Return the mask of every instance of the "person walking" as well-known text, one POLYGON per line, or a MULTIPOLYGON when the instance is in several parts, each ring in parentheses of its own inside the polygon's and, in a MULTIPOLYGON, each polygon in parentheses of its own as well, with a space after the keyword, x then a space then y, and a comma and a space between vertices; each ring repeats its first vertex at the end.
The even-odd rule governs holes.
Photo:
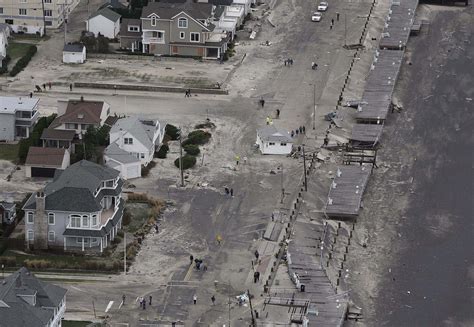
POLYGON ((332 18, 331 21, 331 25, 334 25, 334 18, 332 18))
POLYGON ((257 260, 258 260, 259 256, 259 254, 258 250, 255 250, 254 254, 257 260))
POLYGON ((149 304, 151 307, 152 303, 152 295, 150 295, 149 298, 149 304))
POLYGON ((216 299, 214 295, 212 295, 211 299, 212 305, 216 305, 215 304, 216 299))
POLYGON ((192 265, 194 260, 193 254, 192 256, 191 254, 189 258, 190 260, 190 265, 192 265))
POLYGON ((44 91, 46 91, 46 85, 44 82, 43 85, 42 84, 44 91))
POLYGON ((258 271, 255 271, 254 274, 254 283, 257 283, 258 279, 257 275, 258 277, 258 271))
POLYGON ((193 302, 195 306, 197 303, 197 296, 195 293, 193 296, 193 302))
POLYGON ((339 21, 340 13, 338 12, 336 12, 336 20, 339 21))
POLYGON ((278 119, 280 115, 280 109, 276 109, 276 118, 278 119))
POLYGON ((227 187, 225 187, 225 194, 228 195, 229 195, 229 188, 227 187))
POLYGON ((244 166, 247 162, 248 158, 245 156, 243 158, 244 166))
POLYGON ((30 92, 29 95, 30 98, 32 98, 33 94, 33 92, 30 92))
POLYGON ((53 89, 52 88, 52 84, 53 83, 49 82, 48 83, 49 90, 53 89))
POLYGON ((237 155, 235 157, 237 167, 239 165, 240 157, 241 156, 237 155))
POLYGON ((69 86, 71 92, 73 89, 73 85, 71 82, 69 86))
POLYGON ((124 293, 122 296, 122 306, 125 305, 126 296, 124 293))
POLYGON ((273 212, 271 216, 272 222, 274 221, 274 214, 273 212))
POLYGON ((230 196, 233 197, 233 192, 234 194, 233 189, 234 188, 231 188, 230 191, 230 196))

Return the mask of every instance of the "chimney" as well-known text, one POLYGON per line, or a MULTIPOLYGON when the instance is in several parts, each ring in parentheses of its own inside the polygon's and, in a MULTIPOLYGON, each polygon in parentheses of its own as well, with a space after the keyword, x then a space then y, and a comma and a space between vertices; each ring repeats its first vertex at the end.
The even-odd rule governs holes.
POLYGON ((48 230, 48 226, 47 217, 45 211, 45 195, 42 189, 36 193, 35 197, 36 201, 36 208, 34 218, 34 248, 37 250, 43 250, 48 248, 48 240, 47 236, 48 230))

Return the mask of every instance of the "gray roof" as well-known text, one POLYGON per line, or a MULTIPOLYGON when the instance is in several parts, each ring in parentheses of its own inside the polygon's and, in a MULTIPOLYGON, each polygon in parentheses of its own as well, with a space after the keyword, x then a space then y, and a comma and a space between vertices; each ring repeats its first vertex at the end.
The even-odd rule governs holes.
POLYGON ((40 281, 31 273, 27 269, 23 267, 6 278, 0 285, 0 301, 5 302, 8 307, 0 306, 0 327, 15 326, 30 327, 45 326, 51 321, 54 316, 54 310, 45 308, 53 308, 58 307, 61 302, 65 297, 67 290, 58 286, 40 281), (20 295, 31 295, 36 296, 36 303, 34 306, 26 302, 20 295))
POLYGON ((190 1, 185 2, 172 2, 174 3, 166 2, 150 2, 147 6, 143 8, 141 17, 145 18, 154 13, 162 19, 170 19, 175 16, 181 12, 184 12, 190 16, 195 19, 206 19, 212 17, 212 9, 213 5, 209 3, 197 3, 190 1))
POLYGON ((291 137, 289 132, 288 131, 276 128, 274 125, 265 125, 267 126, 261 128, 256 131, 258 135, 262 141, 276 142, 280 142, 293 143, 293 139, 291 137))
POLYGON ((121 15, 110 9, 106 7, 99 10, 93 14, 89 17, 89 20, 97 16, 101 15, 113 22, 115 22, 120 19, 121 15))
MULTIPOLYGON (((46 210, 52 210, 82 212, 96 212, 101 210, 100 199, 94 196, 94 192, 101 185, 102 181, 115 179, 120 174, 117 170, 99 165, 85 160, 83 160, 70 166, 60 173, 56 174, 53 182, 47 184, 44 190, 45 196, 45 206, 46 210)), ((33 194, 25 204, 24 209, 36 209, 35 193, 33 194)))
POLYGON ((10 211, 15 209, 16 208, 16 204, 12 202, 8 202, 0 201, 0 206, 4 208, 5 210, 10 211))
POLYGON ((63 52, 80 52, 82 53, 85 46, 82 44, 66 44, 65 46, 64 44, 63 52))
POLYGON ((136 116, 133 116, 120 119, 112 126, 110 133, 116 133, 122 131, 130 133, 132 135, 141 143, 147 148, 151 148, 154 144, 156 140, 153 140, 154 136, 156 130, 155 127, 145 123, 136 116))
POLYGON ((62 140, 71 141, 74 139, 75 135, 75 130, 59 130, 51 128, 45 128, 42 133, 41 138, 43 140, 62 140))
POLYGON ((133 156, 129 153, 119 147, 116 143, 111 143, 106 149, 104 153, 104 155, 117 161, 124 164, 129 163, 141 162, 139 161, 141 160, 133 156))

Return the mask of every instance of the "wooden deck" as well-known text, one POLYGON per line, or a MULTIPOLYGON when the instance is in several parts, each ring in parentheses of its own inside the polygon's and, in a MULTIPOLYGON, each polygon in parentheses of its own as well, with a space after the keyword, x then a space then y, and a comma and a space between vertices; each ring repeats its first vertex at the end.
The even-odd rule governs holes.
POLYGON ((391 12, 388 15, 386 21, 387 27, 384 28, 379 45, 380 49, 389 49, 393 50, 396 49, 400 50, 404 49, 407 43, 414 20, 415 12, 418 5, 418 0, 393 0, 390 8, 391 12))
POLYGON ((376 59, 374 59, 373 68, 369 73, 362 99, 363 104, 359 105, 356 120, 363 123, 369 123, 374 122, 380 125, 385 120, 391 107, 392 95, 400 69, 402 62, 404 51, 392 50, 379 50, 376 59))
POLYGON ((376 145, 379 141, 383 130, 383 125, 377 125, 359 124, 355 124, 352 129, 352 133, 350 139, 354 144, 355 142, 359 143, 376 145))
POLYGON ((325 214, 331 218, 348 218, 355 217, 358 215, 364 191, 370 175, 371 169, 367 166, 345 165, 347 166, 339 166, 337 170, 341 175, 335 177, 331 186, 325 208, 325 214))

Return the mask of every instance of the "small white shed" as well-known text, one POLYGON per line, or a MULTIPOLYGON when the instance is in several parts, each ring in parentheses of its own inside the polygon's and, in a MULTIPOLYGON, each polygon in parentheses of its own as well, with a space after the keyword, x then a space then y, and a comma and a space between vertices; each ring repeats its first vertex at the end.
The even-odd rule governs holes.
POLYGON ((115 39, 120 31, 120 20, 121 16, 117 13, 106 7, 101 9, 89 17, 86 21, 86 30, 93 33, 97 37, 99 33, 109 39, 115 39))
POLYGON ((119 171, 121 177, 125 180, 141 177, 141 164, 140 159, 135 157, 127 152, 121 149, 116 143, 112 143, 105 149, 104 156, 105 164, 110 167, 119 171))
POLYGON ((86 48, 84 45, 80 44, 67 44, 64 46, 63 53, 63 63, 70 63, 81 64, 85 62, 86 60, 86 48))
POLYGON ((279 129, 272 125, 267 125, 257 130, 257 138, 256 143, 260 150, 261 154, 282 154, 286 155, 291 153, 293 144, 293 140, 291 137, 289 132, 285 130, 279 129))

